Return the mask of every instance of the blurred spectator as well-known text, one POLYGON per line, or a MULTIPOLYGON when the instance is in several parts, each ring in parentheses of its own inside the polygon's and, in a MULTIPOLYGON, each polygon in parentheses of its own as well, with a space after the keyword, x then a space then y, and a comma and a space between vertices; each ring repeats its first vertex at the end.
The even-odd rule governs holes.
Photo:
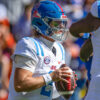
POLYGON ((84 5, 85 6, 83 6, 86 12, 89 12, 92 4, 94 1, 97 1, 95 0, 85 0, 84 5))
POLYGON ((85 0, 71 0, 71 1, 73 5, 73 14, 72 14, 74 19, 76 19, 77 20, 82 18, 84 14, 83 9, 83 3, 84 5, 83 1, 85 0))
POLYGON ((9 20, 12 25, 15 24, 23 13, 24 11, 24 7, 25 5, 31 3, 29 2, 34 2, 34 4, 40 0, 0 0, 0 3, 3 3, 7 8, 7 13, 9 20))
POLYGON ((90 73, 92 61, 93 56, 91 56, 89 60, 85 63, 86 67, 87 71, 88 70, 87 74, 89 82, 91 79, 91 73, 90 73))
POLYGON ((1 79, 0 86, 0 100, 7 100, 8 91, 9 81, 11 70, 11 62, 10 55, 12 54, 13 50, 15 47, 15 42, 13 37, 11 33, 10 32, 9 20, 8 20, 6 7, 2 4, 0 4, 0 63, 1 63, 0 65, 1 69, 0 67, 1 72, 0 81, 1 79))
MULTIPOLYGON (((91 78, 91 71, 90 73, 91 69, 92 61, 93 56, 91 56, 89 60, 85 62, 85 64, 87 71, 87 78, 88 76, 86 83, 87 91, 86 89, 86 94, 87 94, 90 82, 91 78)), ((84 98, 86 96, 85 94, 84 98)))
POLYGON ((31 36, 31 29, 30 24, 31 20, 30 22, 31 18, 31 8, 33 7, 33 3, 31 3, 27 5, 26 4, 24 14, 21 16, 17 23, 13 26, 12 30, 15 40, 17 41, 26 36, 31 36))
POLYGON ((84 65, 80 67, 78 74, 79 75, 78 78, 77 82, 77 86, 74 93, 70 99, 71 100, 82 100, 84 97, 86 93, 86 81, 87 77, 86 74, 87 76, 87 71, 84 65))

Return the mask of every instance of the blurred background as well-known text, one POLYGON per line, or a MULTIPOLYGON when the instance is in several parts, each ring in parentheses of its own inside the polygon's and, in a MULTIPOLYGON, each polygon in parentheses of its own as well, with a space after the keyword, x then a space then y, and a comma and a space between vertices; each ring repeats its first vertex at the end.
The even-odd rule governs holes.
MULTIPOLYGON (((8 95, 9 91, 9 80, 11 72, 12 67, 12 63, 11 56, 16 46, 16 43, 22 38, 27 36, 31 36, 30 18, 31 10, 31 8, 38 2, 43 0, 0 0, 0 100, 7 100, 8 95)), ((77 86, 74 93, 70 99, 71 100, 83 100, 86 94, 88 88, 89 82, 91 78, 90 72, 92 57, 86 62, 81 61, 79 57, 80 53, 80 49, 82 45, 86 40, 89 36, 89 33, 83 33, 83 38, 76 38, 68 34, 68 36, 67 40, 63 42, 63 45, 66 51, 66 64, 70 66, 76 73, 78 75, 77 86)), ((95 0, 53 0, 51 1, 55 1, 61 4, 69 19, 68 24, 68 26, 69 28, 71 24, 83 18, 88 14, 92 4, 95 0)))

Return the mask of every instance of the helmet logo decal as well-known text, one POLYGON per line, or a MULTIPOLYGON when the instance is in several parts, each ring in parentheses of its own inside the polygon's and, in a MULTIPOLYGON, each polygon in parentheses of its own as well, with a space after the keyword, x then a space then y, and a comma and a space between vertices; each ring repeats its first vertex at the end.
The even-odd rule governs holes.
POLYGON ((63 19, 68 17, 65 15, 61 15, 62 20, 63 19))
POLYGON ((35 10, 33 14, 33 17, 40 18, 41 17, 37 10, 35 10))

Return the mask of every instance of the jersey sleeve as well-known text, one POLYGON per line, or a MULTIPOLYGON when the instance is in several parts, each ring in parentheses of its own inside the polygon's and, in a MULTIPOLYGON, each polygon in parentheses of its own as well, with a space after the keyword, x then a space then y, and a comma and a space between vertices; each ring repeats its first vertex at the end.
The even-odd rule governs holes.
MULTIPOLYGON (((19 57, 20 60, 19 60, 20 62, 22 61, 20 61, 21 60, 21 58, 23 59, 23 58, 32 59, 35 63, 38 63, 38 61, 39 60, 36 51, 35 50, 34 44, 33 45, 30 45, 30 43, 29 40, 26 39, 23 39, 21 40, 17 43, 16 48, 14 54, 13 54, 12 58, 14 62, 16 56, 21 56, 21 58, 19 57), (22 57, 24 57, 22 58, 22 57)), ((26 60, 26 59, 25 60, 26 60)))
POLYGON ((92 5, 92 6, 90 10, 91 14, 95 17, 100 18, 100 0, 95 1, 92 5))
POLYGON ((35 67, 37 63, 36 61, 30 58, 22 56, 16 55, 14 60, 14 64, 15 68, 21 68, 29 71, 33 73, 34 73, 35 69, 35 67))

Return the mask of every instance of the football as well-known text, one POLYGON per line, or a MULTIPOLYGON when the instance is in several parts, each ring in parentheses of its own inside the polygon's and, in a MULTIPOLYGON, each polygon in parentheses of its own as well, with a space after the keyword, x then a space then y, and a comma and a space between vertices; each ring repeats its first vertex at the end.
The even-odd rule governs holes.
POLYGON ((65 79, 70 83, 67 83, 63 81, 60 80, 60 81, 55 82, 55 84, 56 88, 60 95, 64 97, 64 98, 68 100, 72 95, 74 92, 76 85, 76 83, 75 76, 72 70, 70 69, 71 70, 67 70, 73 73, 72 74, 71 77, 65 77, 65 79))

